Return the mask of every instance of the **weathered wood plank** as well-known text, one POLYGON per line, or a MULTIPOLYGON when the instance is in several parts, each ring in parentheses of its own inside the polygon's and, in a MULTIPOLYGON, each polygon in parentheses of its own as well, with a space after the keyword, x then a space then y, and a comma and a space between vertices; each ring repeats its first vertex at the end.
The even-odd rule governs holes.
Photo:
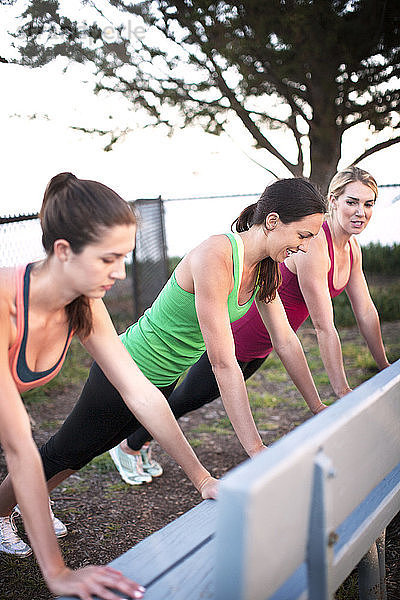
MULTIPOLYGON (((209 500, 201 503, 157 532, 151 535, 110 563, 115 568, 147 588, 159 577, 166 573, 177 564, 177 565, 194 551, 197 547, 201 548, 215 534, 216 514, 216 502, 209 500)), ((63 597, 59 600, 74 600, 70 597, 63 597)))
POLYGON ((145 596, 145 600, 214 600, 214 571, 215 543, 213 538, 190 555, 187 559, 183 560, 171 570, 147 588, 145 596))
POLYGON ((215 533, 216 517, 216 502, 210 501, 203 502, 157 532, 145 539, 115 560, 110 564, 128 576, 138 580, 146 588, 155 577, 171 568, 174 564, 180 561, 196 547, 202 544, 215 533))

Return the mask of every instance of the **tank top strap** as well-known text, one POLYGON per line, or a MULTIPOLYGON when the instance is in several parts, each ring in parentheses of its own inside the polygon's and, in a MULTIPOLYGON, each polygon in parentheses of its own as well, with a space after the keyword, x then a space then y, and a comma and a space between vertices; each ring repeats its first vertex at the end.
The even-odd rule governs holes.
MULTIPOLYGON (((344 287, 337 290, 333 284, 334 268, 334 253, 333 242, 331 232, 329 227, 327 221, 325 221, 322 226, 325 233, 326 238, 328 247, 328 252, 330 260, 330 268, 328 274, 328 285, 330 293, 335 296, 342 292, 348 283, 348 279, 344 287)), ((349 244, 350 262, 350 271, 349 278, 351 273, 354 258, 351 244, 349 239, 348 244, 349 244)))
POLYGON ((24 301, 24 293, 26 272, 30 270, 31 263, 26 264, 18 266, 16 270, 16 291, 17 331, 17 342, 19 345, 23 337, 24 329, 25 318, 24 301))
POLYGON ((352 269, 354 259, 353 254, 352 245, 349 239, 350 256, 350 274, 352 269))
POLYGON ((235 233, 228 233, 227 235, 230 240, 232 248, 233 263, 234 281, 234 286, 232 292, 235 290, 235 295, 237 299, 242 277, 243 270, 244 252, 244 247, 243 242, 239 234, 235 233))
POLYGON ((29 264, 24 264, 22 265, 18 265, 15 270, 16 294, 15 298, 16 308, 16 325, 17 331, 15 340, 13 344, 9 349, 9 357, 13 363, 13 361, 20 347, 23 338, 25 325, 24 302, 24 285, 26 269, 28 268, 29 264))
POLYGON ((334 266, 334 252, 332 238, 330 230, 327 221, 324 221, 322 227, 325 233, 328 249, 328 253, 330 260, 330 268, 328 274, 328 285, 330 291, 334 290, 333 282, 334 266))

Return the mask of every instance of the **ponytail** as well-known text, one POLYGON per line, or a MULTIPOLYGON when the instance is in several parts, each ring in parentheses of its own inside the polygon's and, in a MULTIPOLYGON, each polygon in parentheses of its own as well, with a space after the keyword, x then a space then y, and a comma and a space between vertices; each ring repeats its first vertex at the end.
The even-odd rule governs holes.
POLYGON ((248 206, 242 211, 237 219, 233 222, 231 226, 231 231, 235 226, 236 231, 240 233, 248 230, 252 226, 254 219, 254 214, 256 209, 257 203, 255 203, 248 206))
MULTIPOLYGON (((280 179, 268 186, 257 202, 246 207, 232 224, 231 229, 235 228, 238 233, 249 230, 254 225, 260 225, 265 226, 265 220, 268 214, 275 212, 279 215, 280 220, 285 224, 297 221, 311 214, 326 214, 326 201, 320 192, 308 180, 301 178, 280 179)), ((277 290, 282 280, 279 265, 270 257, 265 257, 259 264, 258 276, 255 285, 259 286, 258 298, 262 301, 269 302, 275 299, 277 290)))
POLYGON ((68 304, 65 308, 68 320, 69 326, 72 331, 83 339, 87 338, 93 330, 93 317, 89 297, 82 295, 74 299, 70 304, 68 304))

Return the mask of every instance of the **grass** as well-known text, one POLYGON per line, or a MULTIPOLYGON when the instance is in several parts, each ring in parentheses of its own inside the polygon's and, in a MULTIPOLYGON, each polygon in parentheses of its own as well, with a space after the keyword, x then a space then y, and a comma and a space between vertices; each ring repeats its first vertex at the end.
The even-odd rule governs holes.
POLYGON ((83 475, 89 470, 95 469, 98 473, 103 474, 109 473, 115 469, 114 464, 108 452, 94 458, 91 462, 81 469, 83 475))
MULTIPOLYGON (((251 406, 254 409, 264 408, 268 408, 276 406, 278 402, 277 398, 267 392, 259 393, 261 392, 254 392, 250 390, 248 394, 251 406)), ((254 386, 259 389, 259 384, 254 386)))
POLYGON ((202 441, 200 439, 191 437, 188 437, 188 440, 191 447, 195 449, 196 448, 200 447, 202 445, 202 441))
POLYGON ((208 433, 220 435, 228 435, 232 433, 232 427, 228 419, 222 419, 210 424, 206 423, 202 423, 192 429, 192 432, 199 433, 208 433))
POLYGON ((284 372, 281 371, 276 369, 272 369, 272 370, 268 372, 268 377, 269 381, 274 382, 283 382, 288 381, 289 378, 285 370, 284 372))
POLYGON ((71 477, 66 480, 67 483, 60 484, 60 489, 63 494, 69 495, 73 495, 86 492, 91 488, 88 482, 83 480, 73 479, 71 477))

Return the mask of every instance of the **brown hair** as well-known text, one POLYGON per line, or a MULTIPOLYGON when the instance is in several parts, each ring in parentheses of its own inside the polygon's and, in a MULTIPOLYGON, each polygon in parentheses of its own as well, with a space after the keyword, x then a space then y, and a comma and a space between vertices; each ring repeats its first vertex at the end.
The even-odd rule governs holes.
MULTIPOLYGON (((48 257, 54 253, 54 242, 58 239, 64 239, 69 242, 72 250, 75 254, 80 254, 86 245, 96 242, 106 229, 118 225, 136 225, 136 218, 128 204, 115 192, 99 182, 79 179, 71 173, 60 173, 51 179, 46 188, 40 212, 40 217, 42 232, 42 242, 48 257)), ((92 330, 93 325, 89 298, 82 295, 72 301, 66 308, 69 324, 74 332, 86 338, 92 330)))
MULTIPOLYGON (((309 181, 303 178, 278 179, 267 187, 257 202, 245 208, 239 216, 232 224, 239 233, 248 230, 254 225, 264 225, 267 215, 273 212, 277 213, 281 221, 286 224, 300 220, 306 216, 318 213, 323 215, 326 211, 326 201, 318 189, 309 181)), ((266 302, 272 301, 281 282, 281 276, 278 264, 271 257, 267 257, 259 263, 259 272, 257 282, 260 287, 258 294, 259 299, 266 302)))

